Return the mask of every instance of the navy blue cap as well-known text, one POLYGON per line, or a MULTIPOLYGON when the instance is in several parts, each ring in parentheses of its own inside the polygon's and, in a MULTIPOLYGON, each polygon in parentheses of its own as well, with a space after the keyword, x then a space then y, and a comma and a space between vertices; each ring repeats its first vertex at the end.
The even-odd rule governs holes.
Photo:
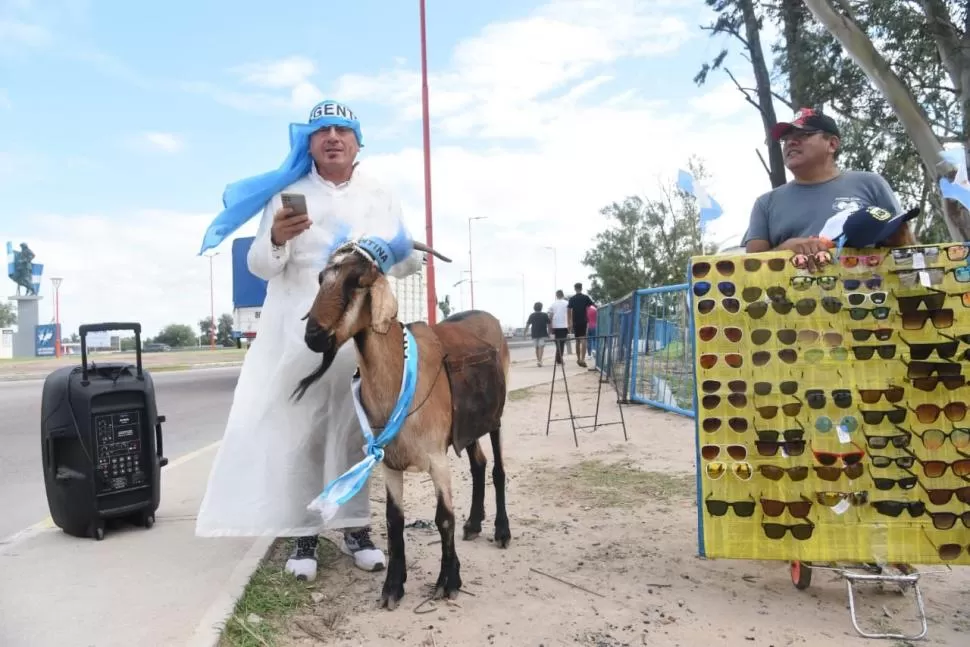
POLYGON ((843 245, 852 248, 862 248, 880 245, 895 234, 902 225, 919 215, 920 211, 919 206, 895 216, 888 211, 879 207, 867 206, 850 214, 842 225, 843 245))

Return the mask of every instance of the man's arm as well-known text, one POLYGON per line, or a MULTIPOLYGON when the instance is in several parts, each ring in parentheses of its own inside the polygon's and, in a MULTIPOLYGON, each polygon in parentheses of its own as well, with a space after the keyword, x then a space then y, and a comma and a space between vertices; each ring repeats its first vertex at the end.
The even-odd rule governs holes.
POLYGON ((269 281, 282 272, 289 258, 290 248, 290 242, 286 241, 278 247, 273 245, 271 238, 273 221, 276 210, 283 206, 278 193, 270 199, 265 206, 258 229, 247 255, 247 265, 250 272, 254 275, 264 280, 269 281))
POLYGON ((764 204, 765 196, 763 195, 756 200, 753 206, 749 219, 749 225, 742 239, 742 245, 744 245, 747 253, 752 253, 768 251, 771 249, 769 224, 768 223, 768 214, 764 204))
POLYGON ((756 253, 772 251, 789 251, 799 254, 812 255, 828 248, 818 237, 792 238, 784 241, 772 248, 768 223, 768 211, 764 204, 766 197, 762 196, 754 204, 749 222, 749 226, 742 240, 746 253, 756 253))
MULTIPOLYGON (((422 253, 414 249, 409 256, 403 259, 390 268, 388 274, 397 279, 403 279, 422 270, 423 266, 423 258, 422 253)), ((393 194, 389 196, 389 207, 391 222, 396 222, 398 227, 404 230, 407 234, 413 240, 403 218, 403 212, 401 204, 393 194)))

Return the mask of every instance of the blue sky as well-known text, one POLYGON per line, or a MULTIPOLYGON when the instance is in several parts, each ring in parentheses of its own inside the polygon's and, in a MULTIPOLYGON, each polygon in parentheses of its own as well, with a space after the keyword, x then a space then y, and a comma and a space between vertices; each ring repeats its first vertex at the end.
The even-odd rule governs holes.
MULTIPOLYGON (((206 223, 219 209, 225 183, 276 167, 285 155, 287 123, 304 119, 317 98, 328 96, 348 102, 362 120, 365 143, 360 159, 399 191, 413 230, 423 230, 419 89, 418 3, 365 0, 343 5, 337 14, 330 3, 172 2, 161 4, 72 0, 0 0, 0 185, 7 205, 0 222, 3 240, 28 241, 51 271, 65 276, 62 298, 65 326, 123 315, 142 319, 149 332, 173 320, 190 324, 208 314, 208 263, 195 256, 206 223), (126 268, 123 277, 100 278, 83 257, 102 252, 126 268)), ((604 0, 594 12, 573 1, 458 3, 431 0, 428 9, 436 241, 454 258, 467 258, 467 216, 489 215, 487 223, 475 223, 476 303, 516 326, 521 315, 519 277, 525 275, 527 301, 549 301, 553 278, 547 246, 557 246, 558 285, 565 289, 588 276, 579 259, 599 227, 597 210, 607 202, 654 187, 658 173, 672 178, 691 152, 706 157, 715 175, 711 190, 742 228, 752 199, 768 187, 752 151, 762 139, 755 114, 720 76, 701 89, 690 80, 702 62, 720 48, 697 25, 707 19, 702 0, 604 0), (752 179, 743 190, 736 188, 742 172, 752 179), (502 255, 513 249, 517 262, 512 267, 502 255)), ((217 262, 217 311, 230 310, 227 245, 217 262)), ((439 294, 445 283, 455 302, 462 261, 439 270, 439 294)), ((733 234, 737 223, 720 226, 733 234)))

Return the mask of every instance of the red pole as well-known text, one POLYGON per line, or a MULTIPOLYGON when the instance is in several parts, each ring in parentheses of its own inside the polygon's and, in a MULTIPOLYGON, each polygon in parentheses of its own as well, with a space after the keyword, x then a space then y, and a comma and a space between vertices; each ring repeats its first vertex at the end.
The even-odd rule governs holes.
POLYGON ((59 284, 55 289, 55 356, 59 359, 61 356, 61 338, 59 314, 59 284))
POLYGON ((215 329, 216 323, 214 317, 214 297, 213 274, 213 255, 209 255, 210 263, 210 347, 213 351, 215 348, 215 329))
MULTIPOLYGON (((431 180, 429 112, 426 31, 425 0, 419 0, 420 14, 420 31, 422 82, 422 107, 424 162, 425 202, 426 242, 429 247, 433 247, 433 229, 431 180)), ((437 315, 437 304, 435 284, 434 257, 428 253, 427 258, 427 280, 428 292, 427 296, 428 318, 428 323, 432 325, 436 323, 437 315)))

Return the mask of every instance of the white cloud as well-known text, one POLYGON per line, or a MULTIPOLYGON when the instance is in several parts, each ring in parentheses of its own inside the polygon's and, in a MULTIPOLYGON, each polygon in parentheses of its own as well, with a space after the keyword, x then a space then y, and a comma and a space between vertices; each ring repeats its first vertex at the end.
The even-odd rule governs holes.
MULTIPOLYGON (((442 141, 433 140, 432 165, 435 246, 456 260, 451 266, 439 264, 439 295, 449 292, 457 303, 457 289, 451 287, 468 267, 468 217, 488 216, 473 225, 477 306, 492 309, 504 320, 518 321, 522 315, 521 299, 509 297, 508 290, 521 293, 521 272, 526 276, 526 302, 551 300, 554 285, 570 293, 573 282, 589 283, 581 258, 605 223, 599 209, 630 194, 656 193, 658 181, 672 181, 692 153, 704 159, 713 179, 707 187, 727 212, 709 228, 708 239, 717 242, 741 238, 755 197, 771 187, 756 153, 764 138, 759 116, 736 89, 721 83, 702 88, 696 97, 682 102, 648 99, 637 89, 618 85, 613 66, 622 59, 667 56, 694 36, 680 19, 665 14, 674 3, 614 2, 608 12, 600 2, 551 2, 525 19, 491 25, 455 48, 448 68, 436 70, 429 80, 433 128, 442 141), (475 148, 448 144, 447 136, 475 137, 475 148), (557 247, 556 283, 552 254, 545 246, 557 247)), ((397 109, 401 128, 420 129, 420 73, 397 66, 372 76, 346 75, 336 80, 333 94, 349 102, 378 100, 397 109)), ((366 164, 400 191, 413 229, 423 234, 423 178, 421 149, 413 148, 390 154, 364 157, 366 164)))
MULTIPOLYGON (((61 323, 66 333, 75 332, 80 324, 120 320, 141 322, 148 336, 170 323, 180 323, 193 326, 209 314, 209 260, 197 255, 203 232, 214 215, 156 211, 137 211, 119 219, 118 214, 35 214, 24 227, 0 232, 0 241, 27 242, 36 255, 36 262, 44 264, 40 318, 43 323, 53 319, 53 297, 49 277, 64 277, 60 290, 61 323)), ((231 264, 229 245, 213 261, 216 313, 231 312, 231 264)), ((243 230, 252 233, 256 223, 251 223, 243 230)))
MULTIPOLYGON (((707 187, 727 213, 710 228, 711 241, 743 234, 753 199, 771 187, 755 153, 764 140, 759 117, 740 94, 720 83, 700 89, 696 98, 675 102, 661 99, 664 89, 647 88, 653 95, 620 82, 619 61, 673 56, 688 39, 707 37, 691 25, 700 22, 693 2, 616 0, 612 2, 569 0, 549 3, 523 19, 491 24, 453 49, 448 65, 433 70, 431 81, 434 246, 456 262, 436 265, 439 298, 450 293, 453 304, 470 307, 467 285, 452 287, 468 268, 468 217, 488 217, 472 223, 476 306, 490 310, 510 325, 520 325, 536 299, 548 304, 556 287, 569 292, 574 281, 589 282, 581 257, 605 225, 599 209, 628 195, 654 192, 660 179, 672 181, 691 153, 703 157, 714 179, 707 187), (452 135, 474 138, 475 147, 447 139, 452 135), (670 10, 687 6, 687 21, 670 14, 670 10)), ((61 305, 68 323, 135 317, 151 332, 172 321, 191 324, 208 314, 208 261, 195 255, 211 215, 141 212, 121 226, 106 217, 45 216, 31 228, 48 234, 28 238, 49 270, 65 276, 61 305)), ((186 86, 234 107, 257 111, 305 111, 323 94, 314 83, 315 66, 305 58, 295 57, 233 69, 245 85, 231 92, 206 83, 186 86)), ((390 60, 388 69, 340 77, 325 94, 343 100, 377 102, 394 109, 395 123, 364 123, 364 133, 403 127, 412 135, 420 133, 420 75, 401 61, 390 60)), ((423 162, 420 146, 379 154, 364 152, 362 165, 398 191, 412 233, 424 240, 423 162)), ((227 242, 215 260, 217 313, 231 309, 230 246, 227 242)), ((238 236, 255 230, 255 219, 238 236)))
POLYGON ((220 103, 239 110, 267 114, 273 114, 281 111, 307 113, 312 106, 324 98, 320 89, 310 80, 317 70, 312 61, 302 56, 293 56, 280 60, 246 64, 235 67, 228 71, 243 85, 243 90, 228 90, 216 84, 204 82, 188 82, 180 85, 182 90, 206 95, 220 103), (281 97, 278 91, 283 91, 287 94, 281 97))
POLYGON ((167 153, 175 153, 181 151, 184 147, 184 142, 181 137, 171 133, 161 132, 147 132, 139 135, 138 142, 144 146, 149 148, 167 153))
POLYGON ((50 44, 52 40, 51 33, 44 26, 20 21, 0 19, 0 46, 13 51, 20 47, 42 47, 50 44))

